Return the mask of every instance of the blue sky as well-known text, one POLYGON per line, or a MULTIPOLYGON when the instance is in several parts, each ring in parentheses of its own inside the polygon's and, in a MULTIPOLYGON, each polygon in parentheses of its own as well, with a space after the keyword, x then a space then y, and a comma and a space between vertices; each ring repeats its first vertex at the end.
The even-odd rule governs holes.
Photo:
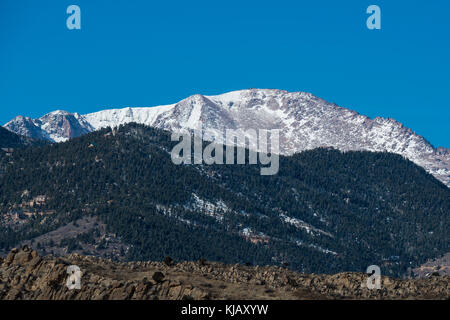
POLYGON ((149 106, 173 103, 193 94, 216 94, 244 88, 272 88, 310 92, 329 101, 372 117, 381 116, 394 118, 424 137, 436 146, 450 147, 449 119, 450 65, 450 2, 446 0, 420 1, 386 1, 374 0, 256 1, 214 0, 204 1, 70 0, 47 1, 1 0, 0 6, 0 123, 4 124, 18 114, 37 117, 56 109, 85 113, 111 108, 131 106, 149 106), (366 8, 372 4, 380 5, 382 17, 382 30, 366 29, 366 8), (68 30, 66 26, 66 9, 71 3, 81 7, 81 30, 68 30))

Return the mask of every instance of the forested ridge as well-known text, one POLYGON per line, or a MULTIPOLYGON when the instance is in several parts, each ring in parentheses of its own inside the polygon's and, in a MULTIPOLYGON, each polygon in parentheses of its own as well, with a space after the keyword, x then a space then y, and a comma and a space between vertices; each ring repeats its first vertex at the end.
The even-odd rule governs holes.
POLYGON ((385 275, 404 276, 408 269, 449 251, 449 229, 450 190, 423 169, 401 156, 389 153, 347 152, 324 148, 307 151, 288 157, 280 157, 280 172, 273 176, 261 176, 259 165, 174 165, 169 156, 175 142, 170 142, 170 133, 136 124, 130 124, 115 130, 105 129, 62 143, 18 149, 9 155, 0 155, 0 234, 0 248, 6 250, 26 240, 32 239, 86 216, 93 216, 106 225, 107 232, 116 235, 128 248, 121 253, 126 260, 162 260, 166 255, 181 261, 203 259, 233 263, 284 265, 297 271, 333 273, 343 271, 364 271, 367 266, 374 264, 380 265, 385 275), (27 212, 26 218, 17 220, 4 218, 27 212))
POLYGON ((33 145, 43 145, 48 144, 48 142, 41 140, 37 140, 27 137, 16 134, 0 126, 0 148, 20 148, 33 145))

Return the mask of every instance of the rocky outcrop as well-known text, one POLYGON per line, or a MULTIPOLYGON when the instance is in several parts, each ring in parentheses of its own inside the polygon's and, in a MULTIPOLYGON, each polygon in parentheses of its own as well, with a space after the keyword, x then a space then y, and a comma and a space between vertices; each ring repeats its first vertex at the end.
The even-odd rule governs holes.
POLYGON ((162 299, 301 299, 450 299, 450 277, 446 276, 411 280, 402 280, 383 277, 380 290, 370 290, 366 287, 367 275, 360 273, 342 273, 331 275, 302 274, 277 267, 269 267, 234 265, 203 261, 174 263, 169 265, 163 262, 139 262, 121 263, 89 256, 82 256, 75 254, 59 258, 51 256, 41 257, 33 250, 25 246, 22 250, 13 249, 4 260, 0 259, 0 299, 12 300, 21 299, 89 300, 162 299), (68 266, 77 265, 81 271, 81 289, 69 289, 66 285, 68 275, 68 266))

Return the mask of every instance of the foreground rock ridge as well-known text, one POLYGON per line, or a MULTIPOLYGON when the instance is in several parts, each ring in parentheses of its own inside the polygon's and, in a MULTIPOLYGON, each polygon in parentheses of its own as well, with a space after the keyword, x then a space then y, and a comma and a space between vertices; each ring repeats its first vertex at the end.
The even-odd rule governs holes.
POLYGON ((280 154, 287 155, 320 147, 333 147, 342 151, 352 150, 385 151, 399 154, 423 167, 446 185, 450 187, 450 150, 446 148, 435 148, 424 138, 393 119, 378 117, 373 119, 319 98, 309 93, 269 89, 250 89, 231 92, 213 96, 194 95, 174 104, 154 107, 113 109, 82 115, 59 110, 49 113, 38 119, 18 116, 3 126, 12 132, 32 138, 60 142, 106 127, 116 127, 123 124, 133 122, 171 131, 194 130, 202 130, 205 140, 224 143, 223 136, 226 129, 241 131, 252 129, 280 129, 280 154))
POLYGON ((450 299, 450 276, 435 276, 425 279, 403 280, 382 277, 381 290, 370 290, 365 287, 368 275, 361 273, 341 273, 333 275, 307 274, 297 273, 281 267, 229 265, 201 260, 194 262, 173 262, 169 257, 162 262, 135 262, 121 263, 99 258, 74 254, 58 258, 53 256, 40 257, 36 252, 26 246, 20 250, 14 248, 5 259, 0 258, 0 300, 32 300, 36 299, 55 300, 122 300, 126 299, 141 300, 186 300, 277 299, 289 300, 304 299, 450 299), (76 265, 82 270, 81 289, 69 290, 66 285, 67 270, 70 265, 76 265))

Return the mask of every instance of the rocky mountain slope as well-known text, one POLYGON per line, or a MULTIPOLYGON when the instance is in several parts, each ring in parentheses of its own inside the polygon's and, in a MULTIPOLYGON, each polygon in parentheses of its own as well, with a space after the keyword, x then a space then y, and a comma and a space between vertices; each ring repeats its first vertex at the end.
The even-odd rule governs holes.
POLYGON ((37 140, 24 136, 19 135, 12 132, 0 126, 0 148, 6 151, 13 151, 9 149, 21 148, 29 146, 38 145, 48 144, 48 142, 41 140, 37 140))
POLYGON ((170 151, 177 142, 170 141, 170 132, 136 124, 129 124, 115 129, 106 128, 66 142, 18 150, 9 156, 0 156, 0 255, 12 248, 26 244, 35 246, 41 253, 67 254, 73 252, 125 260, 160 260, 167 254, 178 260, 196 260, 200 258, 229 263, 251 263, 255 265, 288 265, 291 269, 304 272, 334 273, 344 271, 363 271, 371 264, 378 264, 387 276, 405 276, 413 268, 448 252, 450 221, 447 217, 450 207, 450 190, 414 163, 395 154, 354 151, 343 152, 328 148, 320 148, 289 156, 281 156, 278 175, 260 176, 260 165, 175 165, 171 160, 170 151))
POLYGON ((89 123, 84 120, 84 117, 76 113, 72 114, 65 111, 58 110, 45 115, 38 119, 32 119, 28 117, 18 116, 6 124, 4 127, 11 131, 21 135, 37 139, 48 140, 52 142, 61 142, 96 130, 89 123))
POLYGON ((202 129, 205 139, 224 143, 223 137, 226 129, 231 129, 243 131, 250 129, 280 129, 280 152, 286 156, 305 150, 326 146, 330 146, 343 151, 350 150, 386 151, 402 155, 424 168, 449 187, 450 183, 450 150, 445 148, 435 148, 423 138, 393 119, 379 118, 372 119, 353 111, 327 102, 309 93, 262 89, 251 89, 231 92, 215 96, 194 95, 172 105, 147 108, 132 108, 105 110, 85 115, 73 114, 62 111, 56 111, 36 119, 19 116, 5 124, 5 128, 26 136, 54 141, 62 141, 108 126, 114 127, 124 123, 135 122, 172 131, 202 129))
POLYGON ((360 273, 341 273, 333 275, 307 274, 293 272, 279 267, 254 267, 242 265, 229 265, 201 260, 197 262, 173 262, 169 257, 163 262, 154 262, 146 261, 140 262, 120 263, 93 257, 74 254, 58 258, 51 256, 40 257, 35 250, 25 247, 21 250, 13 249, 4 260, 0 258, 0 299, 19 300, 49 299, 54 300, 118 300, 133 299, 137 300, 158 299, 170 300, 175 299, 195 300, 210 299, 216 300, 223 299, 231 300, 244 299, 281 299, 285 300, 314 299, 450 299, 450 276, 434 276, 426 279, 404 280, 382 277, 380 290, 369 290, 366 285, 368 275, 360 273), (70 265, 77 265, 81 270, 81 289, 69 290, 66 285, 68 275, 67 270, 70 265))
POLYGON ((446 275, 450 276, 450 252, 440 257, 428 261, 419 267, 414 269, 413 272, 416 277, 422 278, 427 277, 431 275, 446 275))

